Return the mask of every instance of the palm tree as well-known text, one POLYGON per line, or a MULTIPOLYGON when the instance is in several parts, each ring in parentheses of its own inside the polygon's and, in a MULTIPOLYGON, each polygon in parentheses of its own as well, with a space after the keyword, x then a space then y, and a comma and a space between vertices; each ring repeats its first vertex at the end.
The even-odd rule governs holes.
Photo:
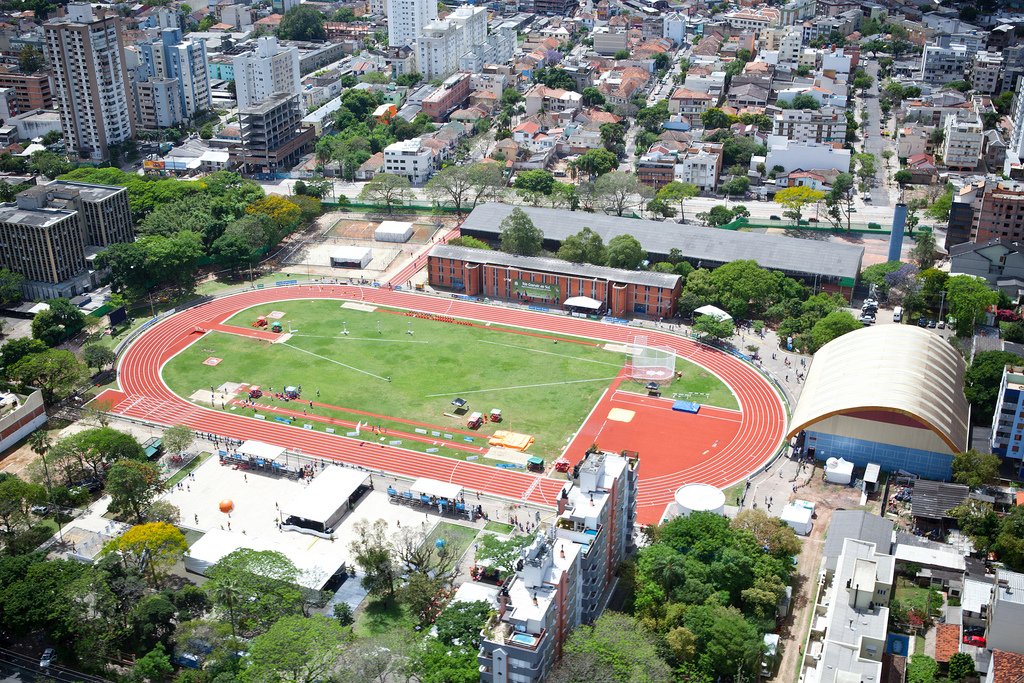
POLYGON ((232 637, 232 660, 237 668, 237 658, 234 654, 237 650, 237 620, 236 609, 242 597, 242 593, 240 587, 236 581, 230 578, 222 578, 216 582, 211 591, 211 595, 215 602, 224 606, 228 611, 232 637))
POLYGON ((43 465, 48 491, 52 488, 52 484, 45 455, 52 446, 52 442, 48 434, 43 429, 38 429, 30 435, 29 440, 30 447, 33 452, 40 456, 43 465))

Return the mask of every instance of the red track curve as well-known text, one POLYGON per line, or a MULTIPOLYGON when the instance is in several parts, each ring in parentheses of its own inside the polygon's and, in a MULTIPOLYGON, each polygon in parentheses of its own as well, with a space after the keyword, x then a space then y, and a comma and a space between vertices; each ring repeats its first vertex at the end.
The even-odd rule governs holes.
POLYGON ((650 344, 664 345, 716 374, 735 392, 741 406, 740 427, 732 441, 720 448, 713 458, 669 475, 644 478, 642 466, 637 508, 647 508, 640 521, 654 521, 682 483, 702 482, 724 487, 743 479, 774 454, 786 430, 786 414, 779 395, 755 369, 733 356, 680 337, 657 331, 547 314, 377 288, 330 285, 301 285, 252 291, 228 296, 176 313, 145 331, 130 345, 119 361, 119 386, 126 398, 110 408, 112 412, 165 425, 186 424, 194 429, 236 439, 254 439, 300 451, 303 455, 334 460, 401 475, 455 482, 471 490, 553 507, 564 480, 556 479, 387 446, 374 445, 340 436, 263 421, 198 406, 173 393, 161 379, 162 365, 199 338, 196 328, 211 329, 239 311, 258 304, 297 299, 347 299, 510 326, 627 344, 638 332, 647 336, 650 344))

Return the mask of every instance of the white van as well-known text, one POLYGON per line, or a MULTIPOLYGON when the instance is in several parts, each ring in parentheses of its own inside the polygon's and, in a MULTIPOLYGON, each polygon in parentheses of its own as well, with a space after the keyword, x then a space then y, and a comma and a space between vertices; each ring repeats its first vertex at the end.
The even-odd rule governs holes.
POLYGON ((896 306, 893 311, 893 322, 898 323, 902 321, 903 311, 902 306, 896 306))

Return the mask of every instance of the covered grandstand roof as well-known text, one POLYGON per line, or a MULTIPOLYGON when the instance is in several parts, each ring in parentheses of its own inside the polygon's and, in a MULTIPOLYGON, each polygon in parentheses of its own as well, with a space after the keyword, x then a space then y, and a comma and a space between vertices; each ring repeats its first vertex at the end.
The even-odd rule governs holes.
POLYGON ((829 417, 873 412, 893 413, 910 417, 928 428, 944 442, 951 452, 958 453, 967 448, 969 407, 963 392, 965 363, 959 353, 939 335, 913 326, 891 324, 864 328, 844 335, 823 346, 815 355, 792 419, 788 438, 829 417))
POLYGON ((501 233, 500 223, 515 208, 523 209, 547 240, 560 242, 588 226, 607 243, 615 236, 626 234, 634 236, 648 253, 668 255, 673 248, 679 249, 686 259, 716 265, 743 259, 753 259, 763 267, 795 275, 818 275, 827 277, 855 279, 858 275, 864 251, 862 247, 825 241, 703 227, 694 225, 633 219, 604 214, 493 203, 477 205, 461 226, 462 234, 481 234, 493 239, 501 233))

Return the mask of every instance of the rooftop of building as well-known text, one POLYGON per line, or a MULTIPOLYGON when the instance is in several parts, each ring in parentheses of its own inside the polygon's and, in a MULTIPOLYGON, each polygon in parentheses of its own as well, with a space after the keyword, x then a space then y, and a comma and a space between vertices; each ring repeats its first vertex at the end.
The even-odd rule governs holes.
POLYGON ((284 92, 280 92, 272 95, 263 101, 246 108, 240 108, 237 112, 241 115, 250 115, 259 116, 266 115, 275 109, 283 105, 287 104, 289 100, 295 100, 297 103, 298 95, 284 92))
POLYGON ((840 510, 833 513, 829 526, 823 553, 827 569, 831 571, 835 570, 846 539, 850 538, 875 543, 878 552, 887 552, 891 544, 894 527, 893 522, 879 516, 860 510, 840 510))
POLYGON ((24 209, 13 203, 0 204, 0 222, 16 224, 42 228, 56 225, 70 216, 74 216, 76 212, 59 209, 48 208, 36 209, 24 209))
POLYGON ((888 412, 910 416, 935 433, 952 452, 957 453, 966 449, 968 438, 968 406, 963 390, 965 365, 962 356, 940 337, 917 327, 902 325, 884 325, 856 330, 825 345, 816 353, 790 424, 790 436, 834 416, 866 410, 888 412), (900 354, 879 354, 878 349, 902 349, 900 354))
MULTIPOLYGON (((599 234, 606 244, 615 236, 627 234, 636 238, 648 253, 665 255, 678 248, 685 258, 697 262, 727 263, 735 260, 750 259, 757 261, 761 266, 791 274, 804 274, 843 278, 856 278, 859 272, 864 249, 856 246, 758 233, 737 232, 693 225, 633 219, 595 213, 524 206, 520 207, 544 234, 546 239, 559 242, 587 227, 599 234)), ((463 224, 463 230, 497 236, 500 232, 500 223, 516 207, 497 203, 486 203, 475 207, 463 224)), ((654 274, 634 273, 639 276, 654 274)))
POLYGON ((996 582, 994 596, 997 602, 1009 603, 1024 604, 1024 574, 1004 569, 996 569, 996 582))
POLYGON ((547 272, 587 278, 595 278, 609 281, 668 289, 673 289, 679 281, 679 277, 671 274, 646 271, 634 271, 583 264, 578 264, 554 258, 520 256, 496 251, 446 245, 436 245, 431 252, 431 256, 493 265, 513 267, 521 269, 547 272))

